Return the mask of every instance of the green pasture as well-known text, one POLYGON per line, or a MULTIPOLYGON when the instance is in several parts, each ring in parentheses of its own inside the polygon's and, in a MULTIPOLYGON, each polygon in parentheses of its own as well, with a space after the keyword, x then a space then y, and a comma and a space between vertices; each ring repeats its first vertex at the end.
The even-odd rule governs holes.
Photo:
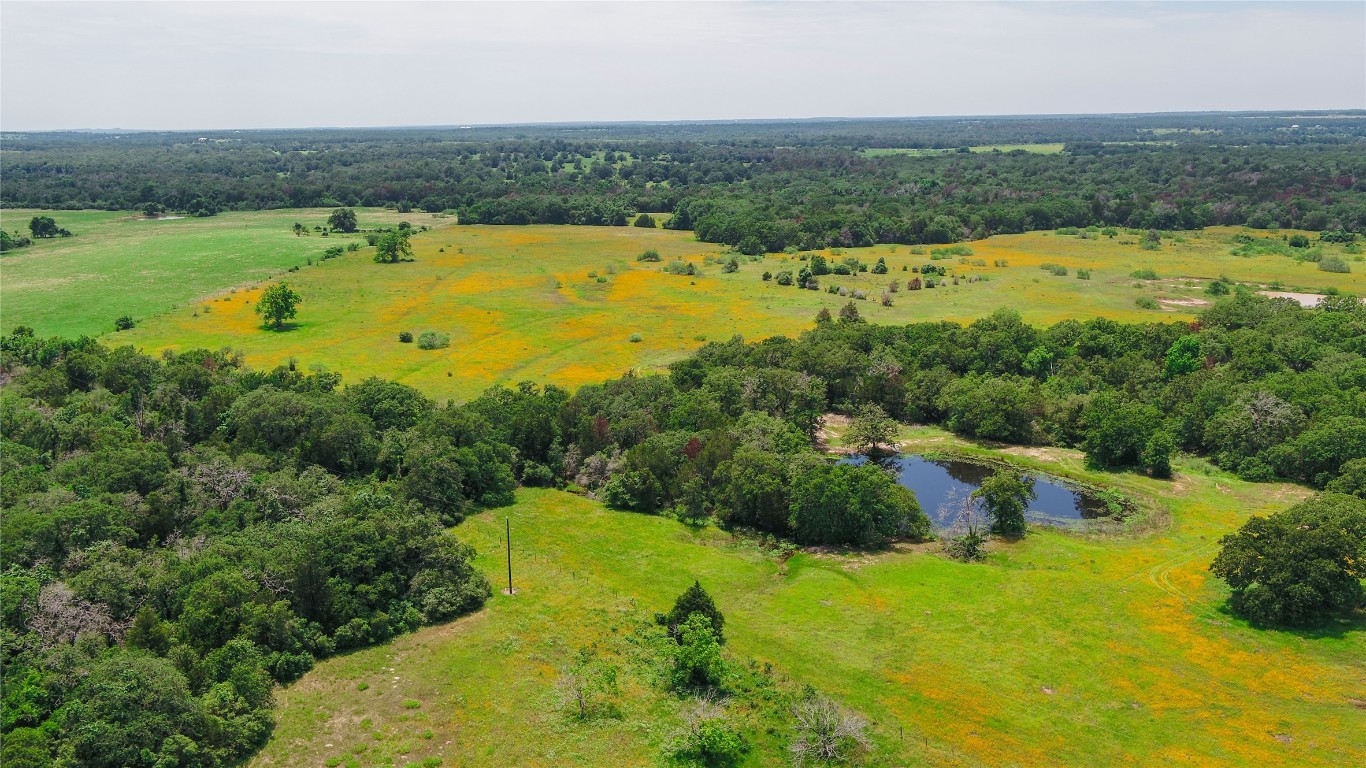
MULTIPOLYGON (((74 233, 73 237, 39 240, 32 247, 6 252, 0 258, 0 328, 27 324, 43 335, 95 335, 113 330, 114 319, 126 313, 140 320, 172 310, 203 295, 268 279, 319 257, 330 246, 345 244, 361 235, 323 237, 311 227, 324 226, 331 209, 301 209, 224 213, 208 218, 180 217, 147 218, 139 213, 99 211, 45 211, 0 208, 0 229, 27 234, 30 218, 46 214, 74 233), (306 236, 295 236, 292 227, 296 221, 309 228, 306 236)), ((387 209, 356 209, 361 228, 392 224, 414 217, 387 209)), ((427 224, 431 215, 419 214, 427 224)))
MULTIPOLYGON (((1174 482, 1086 472, 1079 453, 1058 449, 991 450, 928 428, 906 429, 911 449, 973 451, 1119 488, 1143 506, 1147 517, 1124 534, 1087 534, 1038 529, 1018 544, 997 544, 985 565, 948 561, 932 543, 871 553, 801 552, 787 559, 711 527, 692 528, 670 519, 607 510, 599 503, 563 492, 523 489, 513 507, 480 513, 453 531, 480 550, 480 563, 498 588, 505 584, 504 517, 511 518, 516 596, 498 594, 476 615, 326 662, 278 695, 278 728, 252 766, 346 765, 571 766, 663 764, 662 750, 679 721, 680 700, 637 676, 623 677, 618 716, 578 725, 553 709, 552 683, 578 646, 617 642, 639 618, 664 609, 696 577, 725 612, 728 657, 773 664, 774 676, 790 686, 809 685, 859 711, 875 723, 871 765, 1004 766, 1190 765, 1209 766, 1345 766, 1366 762, 1366 635, 1359 630, 1294 633, 1251 629, 1224 611, 1224 588, 1206 574, 1217 540, 1251 514, 1275 511, 1306 494, 1294 485, 1250 485, 1196 460, 1180 461, 1174 482)), ((752 732, 747 766, 786 766, 785 730, 752 732)))
MULTIPOLYGON (((132 344, 148 352, 229 347, 242 351, 252 366, 269 367, 289 361, 341 371, 349 382, 374 374, 413 384, 434 397, 469 398, 494 384, 533 380, 574 387, 636 370, 655 371, 711 340, 794 335, 809 327, 821 307, 834 312, 852 299, 825 292, 831 285, 866 296, 855 303, 864 317, 879 324, 940 320, 968 322, 1006 306, 1036 325, 1101 316, 1129 322, 1191 319, 1211 301, 1203 291, 1220 277, 1252 287, 1319 293, 1331 289, 1366 294, 1366 264, 1337 244, 1321 248, 1348 260, 1352 273, 1320 272, 1316 264, 1273 252, 1234 256, 1235 234, 1283 241, 1288 234, 1219 227, 1163 237, 1159 250, 1141 250, 1139 234, 1079 236, 1046 232, 999 236, 963 245, 971 252, 935 260, 935 246, 888 246, 823 250, 831 265, 854 258, 870 271, 819 277, 821 291, 803 290, 760 279, 763 273, 799 272, 811 254, 770 254, 725 273, 726 247, 698 242, 687 232, 629 227, 451 226, 453 218, 425 213, 361 210, 362 227, 406 221, 433 229, 413 235, 415 261, 376 265, 371 247, 320 263, 323 250, 360 237, 294 236, 292 223, 324 224, 328 209, 223 214, 207 219, 146 220, 139 216, 104 212, 52 212, 76 237, 39 243, 0 258, 0 326, 32 325, 40 334, 102 334, 109 344, 132 344), (304 297, 297 319, 283 332, 262 330, 253 301, 271 280, 285 280, 304 297), (912 267, 941 265, 958 278, 933 289, 907 291, 912 267), (398 341, 400 331, 449 333, 450 347, 426 351, 398 341), (666 274, 663 267, 677 259, 692 263, 699 276, 666 274), (138 322, 136 329, 113 334, 113 320, 127 313, 138 322), (647 248, 659 251, 662 262, 637 262, 647 248), (1131 278, 1137 269, 1152 269, 1157 280, 1131 278), (880 257, 889 266, 886 275, 871 271, 880 257), (1067 268, 1065 277, 1040 268, 1046 264, 1067 268)), ((4 222, 26 222, 32 212, 10 211, 4 222)))
POLYGON ((762 273, 797 272, 809 262, 794 254, 771 254, 728 275, 722 269, 725 247, 696 242, 688 233, 656 229, 540 226, 520 227, 467 226, 442 229, 414 236, 415 262, 375 265, 367 248, 284 277, 304 298, 296 323, 285 333, 262 330, 253 305, 257 291, 222 292, 141 323, 136 330, 106 337, 110 343, 131 343, 145 350, 234 347, 258 368, 294 360, 305 367, 321 364, 354 380, 373 374, 393 378, 440 397, 468 398, 495 384, 532 380, 576 387, 634 370, 655 371, 711 340, 800 334, 822 307, 834 312, 851 300, 823 290, 830 285, 863 292, 868 299, 855 302, 866 319, 883 324, 945 319, 967 323, 1003 307, 1019 310, 1026 321, 1037 324, 1100 316, 1127 321, 1190 320, 1209 303, 1206 286, 1221 276, 1253 286, 1278 285, 1287 290, 1366 292, 1366 263, 1347 274, 1321 272, 1314 264, 1271 253, 1249 258, 1232 255, 1234 230, 1212 230, 1164 239, 1160 251, 1140 250, 1137 236, 1091 239, 1048 233, 1002 236, 967 244, 973 255, 932 261, 934 247, 883 246, 823 251, 831 263, 854 257, 870 267, 868 272, 820 277, 822 290, 809 291, 761 280, 762 273), (960 279, 933 289, 909 291, 910 267, 942 264, 960 279), (398 333, 427 330, 450 334, 451 347, 432 351, 398 343, 398 333), (701 276, 668 275, 662 268, 675 258, 691 262, 701 276), (1139 268, 1153 268, 1159 280, 1137 280, 1129 275, 1139 268), (661 263, 635 261, 646 248, 659 251, 661 263), (900 286, 888 308, 879 301, 893 281, 900 286), (1040 269, 1045 263, 1067 267, 1066 277, 1040 269), (887 275, 870 271, 880 257, 887 261, 887 275), (1140 297, 1154 301, 1156 309, 1139 308, 1140 297), (1078 269, 1091 269, 1090 280, 1077 279, 1078 269))

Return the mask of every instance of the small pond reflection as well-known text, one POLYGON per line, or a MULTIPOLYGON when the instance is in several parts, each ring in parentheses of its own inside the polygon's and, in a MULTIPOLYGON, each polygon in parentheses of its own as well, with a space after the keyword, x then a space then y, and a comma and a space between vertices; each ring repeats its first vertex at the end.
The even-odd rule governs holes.
MULTIPOLYGON (((995 471, 992 466, 953 459, 929 459, 916 455, 901 455, 878 460, 880 464, 896 471, 899 484, 915 492, 921 506, 936 529, 944 529, 954 524, 960 504, 995 471)), ((1037 498, 1028 508, 1026 516, 1030 522, 1058 525, 1064 525, 1084 519, 1093 519, 1109 516, 1105 502, 1091 494, 1042 473, 1029 473, 1034 479, 1037 498)), ((861 464, 868 460, 860 455, 841 459, 845 463, 861 464)))

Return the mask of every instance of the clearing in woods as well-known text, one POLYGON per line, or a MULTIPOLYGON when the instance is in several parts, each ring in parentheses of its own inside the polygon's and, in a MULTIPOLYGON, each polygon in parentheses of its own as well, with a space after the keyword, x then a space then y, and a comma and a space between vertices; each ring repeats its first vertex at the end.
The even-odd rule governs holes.
MULTIPOLYGON (((1259 287, 1366 293, 1365 266, 1346 257, 1355 271, 1344 274, 1319 271, 1315 264, 1272 253, 1249 257, 1233 255, 1235 229, 1212 229, 1164 238, 1160 250, 1140 250, 1137 235, 1086 239, 1048 232, 1000 236, 964 245, 972 254, 932 260, 934 246, 885 246, 821 251, 832 265, 853 257, 871 268, 855 275, 823 275, 817 292, 778 285, 776 275, 806 266, 800 255, 771 254, 727 274, 717 259, 728 258, 722 246, 696 242, 690 233, 629 227, 465 226, 440 228, 413 236, 414 262, 374 264, 370 247, 283 277, 304 297, 297 321, 285 332, 263 331, 253 308, 261 287, 217 292, 104 339, 111 344, 131 343, 144 350, 232 347, 246 353, 248 363, 259 369, 293 360, 306 368, 319 364, 343 373, 350 383, 375 374, 410 384, 437 398, 469 399, 493 384, 532 380, 571 388, 617 376, 629 370, 655 371, 711 340, 800 334, 823 306, 834 313, 851 299, 825 291, 831 285, 864 292, 868 300, 855 302, 866 319, 883 324, 933 320, 971 321, 1003 307, 1017 309, 1028 323, 1041 324, 1100 316, 1131 322, 1191 319, 1209 302, 1203 289, 1220 276, 1259 287), (958 284, 916 291, 905 290, 912 266, 940 265, 959 276, 958 284), (451 335, 446 349, 426 350, 397 341, 400 331, 418 334, 429 329, 451 335), (690 261, 703 275, 668 275, 662 268, 675 259, 690 261), (636 257, 651 247, 660 253, 662 262, 636 262, 636 257), (1129 275, 1140 268, 1154 269, 1160 280, 1138 280, 1129 275), (1062 277, 1040 267, 1047 263, 1068 269, 1062 277), (887 274, 872 273, 878 258, 886 259, 887 274), (1140 309, 1136 300, 1151 299, 1156 309, 1140 309), (1077 279, 1077 269, 1091 269, 1090 279, 1077 279), (879 302, 888 291, 892 306, 879 302)), ((415 212, 404 217, 415 225, 439 226, 450 221, 415 212)))
MULTIPOLYGON (((474 545, 495 589, 504 585, 503 517, 511 516, 517 596, 498 594, 478 614, 327 661, 278 695, 278 728, 251 766, 436 764, 464 766, 654 764, 679 720, 681 701, 634 675, 621 679, 620 716, 576 725, 552 709, 554 682, 578 647, 628 633, 632 618, 667 609, 678 592, 698 577, 726 615, 727 655, 771 663, 777 675, 795 685, 808 684, 860 711, 874 722, 873 765, 1029 766, 1161 765, 1240 766, 1266 765, 1343 766, 1366 762, 1366 709, 1362 709, 1366 632, 1299 632, 1255 630, 1224 611, 1225 589, 1206 571, 1219 538, 1252 514, 1278 510, 1309 493, 1294 485, 1245 483, 1197 459, 1180 462, 1176 481, 1085 471, 1080 453, 1061 448, 1005 452, 1016 463, 1120 488, 1169 523, 1115 537, 1038 530, 1017 544, 994 543, 987 564, 957 564, 927 546, 857 554, 801 552, 786 560, 711 527, 695 529, 668 518, 610 511, 596 502, 560 491, 521 489, 514 507, 483 512, 453 530, 474 545)), ((755 727, 745 765, 787 766, 782 733, 755 727)), ((904 429, 911 449, 992 453, 933 428, 904 429)))

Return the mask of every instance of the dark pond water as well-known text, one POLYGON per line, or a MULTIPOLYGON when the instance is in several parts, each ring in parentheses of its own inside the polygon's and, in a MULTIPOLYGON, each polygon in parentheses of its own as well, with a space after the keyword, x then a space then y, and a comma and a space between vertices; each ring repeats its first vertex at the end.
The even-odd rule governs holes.
MULTIPOLYGON (((964 501, 995 470, 987 465, 949 459, 929 459, 916 455, 903 455, 880 460, 881 465, 892 467, 897 473, 899 484, 915 492, 921 506, 937 530, 953 525, 964 501)), ((1105 503, 1094 495, 1068 485, 1057 479, 1041 473, 1032 473, 1037 499, 1027 508, 1026 517, 1032 522, 1056 525, 1064 525, 1082 520, 1109 516, 1109 511, 1105 503)), ((868 460, 863 457, 848 457, 842 462, 860 464, 868 460)))

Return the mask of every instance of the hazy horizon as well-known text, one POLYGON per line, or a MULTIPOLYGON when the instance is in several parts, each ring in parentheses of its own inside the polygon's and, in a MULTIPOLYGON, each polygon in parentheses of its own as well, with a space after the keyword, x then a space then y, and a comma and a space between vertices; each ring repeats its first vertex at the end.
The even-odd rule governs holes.
POLYGON ((1132 114, 1187 112, 1332 111, 1366 109, 1366 2, 1062 3, 651 2, 643 3, 521 2, 499 3, 110 3, 6 2, 0 6, 0 129, 8 131, 73 130, 175 131, 502 126, 563 123, 655 123, 1132 114))
POLYGON ((1305 109, 1209 110, 1134 112, 1020 113, 936 115, 830 115, 739 118, 682 118, 663 120, 628 119, 612 120, 552 120, 521 122, 367 125, 315 125, 247 127, 233 126, 170 128, 138 128, 118 126, 87 126, 68 128, 0 129, 10 133, 179 133, 237 131, 270 132, 278 131, 421 130, 509 128, 548 126, 600 125, 691 125, 745 123, 807 123, 983 120, 1097 118, 1139 117, 1161 115, 1219 115, 1242 114, 1287 116, 1344 113, 1359 113, 1366 118, 1366 107, 1331 108, 1305 109))

